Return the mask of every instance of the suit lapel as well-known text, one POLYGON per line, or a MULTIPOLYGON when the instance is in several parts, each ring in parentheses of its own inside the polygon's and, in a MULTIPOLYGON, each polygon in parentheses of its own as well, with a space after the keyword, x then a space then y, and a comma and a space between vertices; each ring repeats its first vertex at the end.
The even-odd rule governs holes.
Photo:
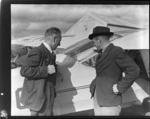
POLYGON ((106 58, 113 47, 115 45, 111 44, 106 48, 106 49, 100 58, 96 63, 96 66, 100 63, 106 58))
POLYGON ((40 49, 45 52, 47 53, 47 49, 43 43, 40 45, 40 49))
POLYGON ((52 52, 51 54, 48 49, 47 49, 43 43, 40 45, 41 51, 42 49, 42 54, 45 61, 45 64, 50 64, 52 52))
POLYGON ((51 53, 45 46, 44 44, 41 44, 41 46, 44 51, 44 54, 47 61, 48 59, 48 63, 51 64, 55 64, 56 56, 54 52, 51 53))

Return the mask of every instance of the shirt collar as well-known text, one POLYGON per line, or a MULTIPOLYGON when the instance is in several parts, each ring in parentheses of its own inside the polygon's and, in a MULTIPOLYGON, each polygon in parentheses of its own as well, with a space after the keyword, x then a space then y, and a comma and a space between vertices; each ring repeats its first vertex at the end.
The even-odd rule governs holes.
POLYGON ((43 41, 44 46, 51 52, 49 53, 52 53, 52 49, 51 48, 47 43, 43 41))

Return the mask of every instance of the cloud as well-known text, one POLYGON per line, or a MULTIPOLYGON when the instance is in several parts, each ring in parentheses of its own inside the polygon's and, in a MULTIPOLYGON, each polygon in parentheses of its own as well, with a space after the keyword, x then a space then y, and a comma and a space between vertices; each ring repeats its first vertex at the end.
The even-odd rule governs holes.
POLYGON ((22 5, 20 6, 12 6, 12 17, 14 21, 14 22, 18 20, 25 21, 27 21, 42 22, 50 20, 54 21, 53 20, 57 21, 64 20, 62 21, 72 22, 73 19, 77 19, 77 16, 79 16, 79 14, 76 14, 76 10, 72 9, 69 7, 67 7, 59 5, 55 6, 51 5, 22 5), (72 15, 71 14, 75 14, 73 15, 72 15), (70 15, 72 16, 70 17, 70 15), (19 10, 20 9, 22 10, 19 10), (69 12, 66 12, 67 11, 69 12), (70 20, 71 18, 71 21, 70 20))
POLYGON ((124 19, 140 27, 140 26, 143 27, 148 27, 149 25, 148 26, 149 22, 149 7, 147 6, 142 5, 140 6, 128 6, 127 11, 126 9, 126 13, 124 10, 124 15, 121 17, 124 19))
POLYGON ((124 19, 129 21, 132 23, 144 26, 144 27, 148 25, 149 23, 149 6, 147 5, 79 5, 51 5, 30 5, 26 4, 20 5, 21 4, 17 4, 15 5, 11 5, 11 12, 12 30, 12 38, 19 37, 26 35, 39 34, 43 34, 46 29, 51 26, 55 26, 60 28, 64 34, 64 32, 65 32, 79 20, 82 16, 88 12, 93 12, 97 14, 105 15, 110 16, 117 16, 124 19))

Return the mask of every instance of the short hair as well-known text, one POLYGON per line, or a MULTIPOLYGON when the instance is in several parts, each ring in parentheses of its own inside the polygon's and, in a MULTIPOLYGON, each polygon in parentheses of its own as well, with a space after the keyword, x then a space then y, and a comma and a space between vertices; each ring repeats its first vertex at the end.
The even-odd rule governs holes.
POLYGON ((45 37, 50 36, 54 34, 56 35, 61 34, 60 28, 59 30, 57 27, 52 27, 48 29, 47 29, 45 33, 45 37))

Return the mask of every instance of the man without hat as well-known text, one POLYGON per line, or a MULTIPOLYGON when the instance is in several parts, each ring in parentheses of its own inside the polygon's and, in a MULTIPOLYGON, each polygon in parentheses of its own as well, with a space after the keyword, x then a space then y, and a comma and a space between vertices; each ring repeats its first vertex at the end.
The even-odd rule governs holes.
POLYGON ((27 56, 27 58, 25 62, 21 68, 20 72, 21 76, 25 77, 21 96, 21 100, 22 104, 28 108, 29 108, 31 112, 31 116, 53 116, 53 110, 54 98, 56 95, 55 88, 56 80, 56 76, 57 70, 55 61, 56 57, 54 51, 60 45, 61 39, 61 30, 55 27, 50 27, 52 28, 47 29, 44 36, 44 40, 43 42, 40 46, 33 48, 27 56))
POLYGON ((96 72, 96 76, 94 80, 92 82, 90 86, 90 91, 93 98, 94 96, 94 112, 96 116, 119 116, 121 109, 122 98, 122 94, 132 85, 134 81, 138 78, 140 69, 139 68, 135 62, 127 55, 125 53, 123 49, 117 46, 115 46, 109 41, 110 37, 115 33, 109 31, 111 30, 107 27, 98 26, 93 29, 93 33, 89 35, 89 39, 93 41, 99 53, 97 57, 95 66, 96 72), (125 74, 124 78, 123 76, 123 71, 125 74))

